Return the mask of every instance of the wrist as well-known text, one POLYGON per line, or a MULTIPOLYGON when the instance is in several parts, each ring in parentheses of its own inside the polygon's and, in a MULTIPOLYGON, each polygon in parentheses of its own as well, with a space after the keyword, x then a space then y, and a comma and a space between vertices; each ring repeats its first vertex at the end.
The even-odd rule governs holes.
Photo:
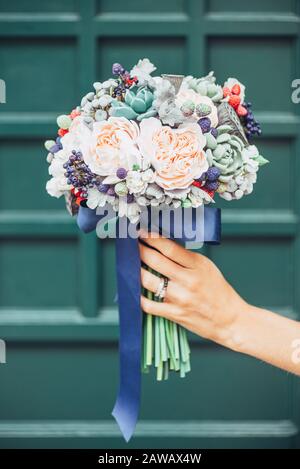
POLYGON ((219 338, 218 342, 222 345, 236 352, 245 353, 247 346, 247 331, 249 323, 254 307, 242 299, 240 297, 231 315, 231 319, 219 332, 219 338))

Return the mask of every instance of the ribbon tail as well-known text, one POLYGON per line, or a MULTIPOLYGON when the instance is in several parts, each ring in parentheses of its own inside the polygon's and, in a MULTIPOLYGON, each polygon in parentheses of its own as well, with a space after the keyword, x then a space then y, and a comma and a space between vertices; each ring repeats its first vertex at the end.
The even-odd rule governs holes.
POLYGON ((118 295, 120 331, 119 346, 120 374, 119 390, 115 405, 112 414, 117 422, 122 433, 126 441, 129 441, 134 431, 138 418, 140 404, 141 388, 141 352, 142 330, 142 314, 140 306, 141 283, 140 276, 140 269, 141 265, 139 251, 138 240, 130 238, 116 238, 116 252, 118 295))

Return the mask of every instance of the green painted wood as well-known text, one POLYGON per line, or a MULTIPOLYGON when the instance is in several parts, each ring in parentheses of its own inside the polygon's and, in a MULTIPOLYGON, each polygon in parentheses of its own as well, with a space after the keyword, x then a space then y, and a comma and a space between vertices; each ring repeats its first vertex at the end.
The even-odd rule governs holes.
MULTIPOLYGON (((300 142, 300 107, 291 103, 291 81, 300 75, 300 0, 254 0, 250 3, 236 0, 162 0, 158 1, 56 0, 45 2, 34 0, 0 1, 0 43, 1 77, 7 82, 7 104, 0 106, 0 173, 14 178, 22 196, 13 188, 9 177, 3 178, 0 187, 0 337, 7 340, 7 365, 0 365, 0 447, 125 447, 110 416, 117 386, 118 372, 117 341, 118 337, 117 312, 114 302, 115 290, 114 246, 112 241, 99 242, 94 235, 84 236, 79 234, 74 220, 65 213, 63 201, 52 199, 44 193, 48 167, 42 149, 43 139, 54 136, 56 115, 72 109, 94 81, 109 76, 112 62, 118 61, 129 67, 141 57, 149 56, 158 67, 158 73, 168 72, 201 75, 214 68, 219 80, 236 75, 247 84, 248 97, 254 104, 265 133, 258 145, 273 163, 261 171, 254 195, 231 205, 218 201, 223 210, 223 243, 221 247, 205 248, 205 252, 218 264, 235 287, 252 303, 271 308, 288 317, 299 318, 300 304, 299 288, 300 234, 299 225, 300 195, 298 185, 300 142)), ((187 447, 279 448, 300 447, 300 380, 250 358, 237 355, 191 335, 193 371, 185 381, 173 376, 168 383, 156 383, 151 375, 144 377, 141 419, 136 436, 128 447, 187 447)))

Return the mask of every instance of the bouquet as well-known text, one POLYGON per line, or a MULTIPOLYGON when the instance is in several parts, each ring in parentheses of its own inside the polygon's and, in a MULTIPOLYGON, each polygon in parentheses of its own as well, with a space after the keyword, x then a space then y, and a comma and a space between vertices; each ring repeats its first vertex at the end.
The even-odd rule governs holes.
MULTIPOLYGON (((209 204, 214 204, 217 195, 228 201, 239 199, 251 193, 256 180, 259 167, 267 162, 251 140, 253 136, 260 135, 261 129, 253 114, 251 104, 245 97, 245 86, 234 78, 228 78, 223 85, 217 83, 213 71, 204 77, 172 75, 153 76, 156 67, 146 58, 141 60, 129 71, 116 62, 112 67, 112 77, 105 81, 94 83, 92 90, 83 97, 80 104, 68 114, 59 116, 57 122, 59 128, 57 139, 45 141, 51 178, 46 187, 49 194, 55 197, 65 196, 70 213, 77 214, 80 227, 85 231, 93 230, 101 220, 98 209, 110 206, 118 219, 127 218, 130 224, 139 224, 144 210, 155 209, 195 210, 209 204)), ((169 371, 177 371, 182 378, 190 369, 190 351, 185 330, 172 322, 145 314, 142 322, 143 332, 143 346, 138 345, 142 358, 138 364, 145 372, 155 365, 158 380, 167 379, 169 371)), ((129 299, 120 292, 126 282, 123 271, 118 278, 119 290, 119 308, 126 309, 124 302, 137 311, 136 322, 141 324, 137 305, 131 304, 129 299)), ((117 256, 119 264, 125 251, 130 250, 132 245, 125 246, 124 241, 117 256)), ((122 386, 126 388, 125 377, 121 370, 121 382, 119 395, 119 407, 125 404, 120 397, 122 386)), ((214 223, 219 224, 219 212, 212 212, 210 208, 205 208, 205 214, 214 214, 214 223)), ((145 295, 160 302, 161 294, 145 291, 145 295)), ((124 313, 120 317, 121 334, 128 326, 124 322, 124 313)), ((130 275, 128 256, 124 261, 127 265, 125 275, 130 275)), ((128 342, 130 335, 123 332, 123 340, 128 342)), ((141 342, 141 330, 134 336, 141 342)), ((130 414, 128 394, 125 406, 130 414)), ((218 241, 208 236, 207 242, 218 241)), ((125 435, 124 426, 119 423, 125 435)), ((134 299, 139 301, 137 292, 134 299)))

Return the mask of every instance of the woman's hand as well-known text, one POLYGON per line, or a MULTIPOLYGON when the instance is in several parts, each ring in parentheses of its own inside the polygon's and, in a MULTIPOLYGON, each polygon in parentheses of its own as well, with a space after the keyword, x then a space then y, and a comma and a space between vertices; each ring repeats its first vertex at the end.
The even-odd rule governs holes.
MULTIPOLYGON (((239 311, 245 307, 245 302, 227 282, 218 268, 207 257, 187 250, 171 240, 161 237, 147 237, 142 239, 146 244, 140 243, 140 253, 142 261, 147 265, 169 279, 164 302, 160 303, 142 297, 141 302, 143 311, 156 315, 161 315, 204 337, 223 344, 230 335, 230 329, 236 318, 239 311)), ((155 293, 160 283, 159 277, 142 268, 141 276, 142 284, 145 288, 155 293)))
MULTIPOLYGON (((193 332, 201 336, 214 341, 233 350, 253 356, 283 369, 300 375, 300 322, 286 318, 267 310, 253 306, 245 302, 229 284, 215 264, 203 255, 188 251, 173 241, 160 237, 154 237, 141 233, 140 252, 142 261, 147 265, 169 279, 164 302, 158 302, 152 301, 142 296, 141 303, 143 311, 155 315, 163 316, 183 326, 193 332)), ((160 283, 159 277, 142 268, 141 273, 142 286, 155 293, 160 283)))

